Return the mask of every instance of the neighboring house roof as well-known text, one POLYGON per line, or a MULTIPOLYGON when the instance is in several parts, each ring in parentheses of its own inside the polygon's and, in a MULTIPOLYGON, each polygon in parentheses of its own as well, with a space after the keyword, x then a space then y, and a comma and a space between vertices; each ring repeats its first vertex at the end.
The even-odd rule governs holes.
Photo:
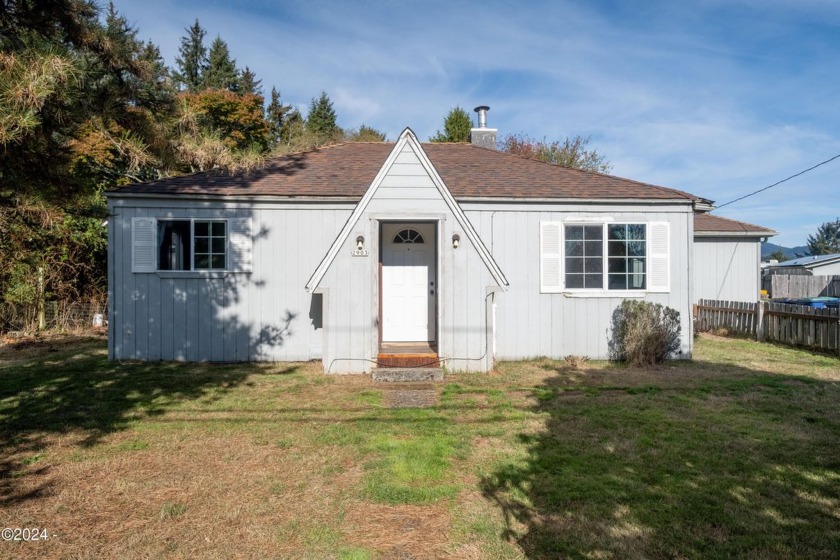
MULTIPOLYGON (((637 200, 694 202, 709 202, 688 193, 604 174, 561 167, 469 144, 453 143, 423 143, 422 148, 455 199, 486 198, 515 199, 542 199, 637 200)), ((196 173, 157 181, 130 185, 109 191, 108 196, 143 195, 266 196, 310 199, 329 198, 361 200, 396 143, 377 143, 345 143, 269 159, 265 167, 249 174, 196 173)))
POLYGON ((773 267, 797 267, 812 268, 840 262, 840 253, 834 253, 836 254, 820 255, 803 257, 771 265, 773 267))
POLYGON ((771 229, 756 225, 731 219, 713 215, 706 213, 695 213, 694 218, 694 231, 695 237, 768 237, 777 235, 777 232, 771 229))

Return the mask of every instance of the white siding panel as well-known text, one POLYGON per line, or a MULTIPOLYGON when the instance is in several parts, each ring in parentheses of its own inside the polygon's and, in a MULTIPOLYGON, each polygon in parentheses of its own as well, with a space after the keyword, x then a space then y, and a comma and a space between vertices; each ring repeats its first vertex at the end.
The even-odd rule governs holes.
MULTIPOLYGON (((540 223, 578 217, 582 214, 578 208, 557 206, 551 212, 547 206, 533 206, 533 212, 524 206, 492 210, 468 210, 467 214, 474 223, 481 220, 481 213, 491 214, 493 223, 492 242, 485 236, 489 249, 510 281, 510 290, 497 295, 497 359, 519 359, 547 355, 557 358, 570 354, 607 358, 612 314, 623 298, 610 296, 608 292, 595 297, 581 297, 567 293, 540 293, 539 251, 540 223)), ((688 270, 691 257, 688 244, 691 215, 687 207, 668 207, 646 214, 633 207, 616 205, 609 207, 587 207, 587 215, 613 218, 618 221, 668 222, 671 255, 668 264, 672 290, 667 293, 645 293, 642 298, 676 308, 681 314, 684 356, 691 351, 691 313, 688 270)))
POLYGON ((752 302, 759 300, 760 280, 760 243, 758 239, 748 238, 701 238, 695 238, 693 245, 694 255, 694 293, 693 300, 695 304, 701 299, 710 299, 752 302))

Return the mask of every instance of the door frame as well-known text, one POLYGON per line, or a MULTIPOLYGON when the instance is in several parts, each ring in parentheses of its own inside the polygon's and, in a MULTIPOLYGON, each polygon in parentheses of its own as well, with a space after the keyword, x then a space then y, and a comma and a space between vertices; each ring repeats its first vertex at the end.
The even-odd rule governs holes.
POLYGON ((383 217, 375 219, 377 234, 377 245, 376 272, 373 278, 376 278, 377 326, 378 333, 377 340, 377 347, 381 348, 383 341, 384 310, 383 301, 383 267, 382 262, 385 244, 384 233, 384 226, 398 224, 405 227, 410 227, 417 224, 431 225, 434 233, 434 243, 430 244, 434 252, 433 259, 435 266, 434 278, 435 284, 434 318, 435 322, 434 329, 434 341, 429 341, 435 348, 439 348, 440 342, 441 308, 441 301, 442 287, 440 279, 442 275, 441 241, 444 218, 427 216, 409 217, 404 216, 396 217, 383 217))

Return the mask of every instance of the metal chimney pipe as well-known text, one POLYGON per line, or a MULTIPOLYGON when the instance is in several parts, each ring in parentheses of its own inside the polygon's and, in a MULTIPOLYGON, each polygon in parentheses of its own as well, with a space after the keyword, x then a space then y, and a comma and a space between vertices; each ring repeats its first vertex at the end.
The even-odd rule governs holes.
POLYGON ((487 112, 490 110, 489 106, 477 106, 474 110, 478 115, 478 128, 481 129, 487 128, 487 112))

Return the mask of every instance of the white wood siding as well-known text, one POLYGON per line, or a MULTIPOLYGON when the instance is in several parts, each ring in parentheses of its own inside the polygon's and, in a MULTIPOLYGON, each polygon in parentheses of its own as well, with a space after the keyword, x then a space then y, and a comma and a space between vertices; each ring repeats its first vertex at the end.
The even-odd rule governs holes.
POLYGON ((612 314, 623 298, 610 296, 609 291, 594 297, 569 293, 540 293, 540 223, 584 217, 591 219, 611 217, 617 222, 666 222, 670 224, 670 291, 665 293, 645 293, 643 299, 672 307, 680 312, 682 329, 682 354, 689 358, 691 351, 692 332, 689 265, 691 258, 692 216, 689 206, 670 206, 506 204, 490 209, 485 205, 475 203, 462 205, 510 282, 510 291, 497 295, 496 329, 497 359, 521 359, 539 356, 561 357, 571 354, 600 358, 607 358, 612 314))
POLYGON ((438 259, 438 351, 446 367, 453 371, 484 371, 488 369, 491 357, 487 351, 486 304, 487 287, 493 284, 492 276, 462 230, 413 151, 407 146, 399 155, 320 284, 326 292, 328 312, 327 326, 328 338, 324 361, 325 370, 338 373, 371 371, 378 351, 378 278, 379 224, 383 221, 432 221, 437 223, 438 259), (358 235, 364 236, 369 253, 366 257, 351 256, 358 235), (453 250, 451 240, 456 232, 462 237, 460 247, 453 250))
POLYGON ((754 302, 760 298, 760 240, 755 238, 699 237, 694 239, 694 304, 703 299, 754 302))
POLYGON ((109 225, 110 356, 116 359, 215 361, 280 360, 305 360, 322 357, 323 319, 320 312, 321 296, 308 294, 304 287, 308 278, 351 213, 353 205, 332 208, 251 204, 229 205, 211 202, 192 203, 124 199, 110 201, 111 219, 109 225), (253 271, 216 274, 166 272, 132 273, 132 219, 139 217, 166 219, 189 218, 250 219, 253 239, 253 271))

